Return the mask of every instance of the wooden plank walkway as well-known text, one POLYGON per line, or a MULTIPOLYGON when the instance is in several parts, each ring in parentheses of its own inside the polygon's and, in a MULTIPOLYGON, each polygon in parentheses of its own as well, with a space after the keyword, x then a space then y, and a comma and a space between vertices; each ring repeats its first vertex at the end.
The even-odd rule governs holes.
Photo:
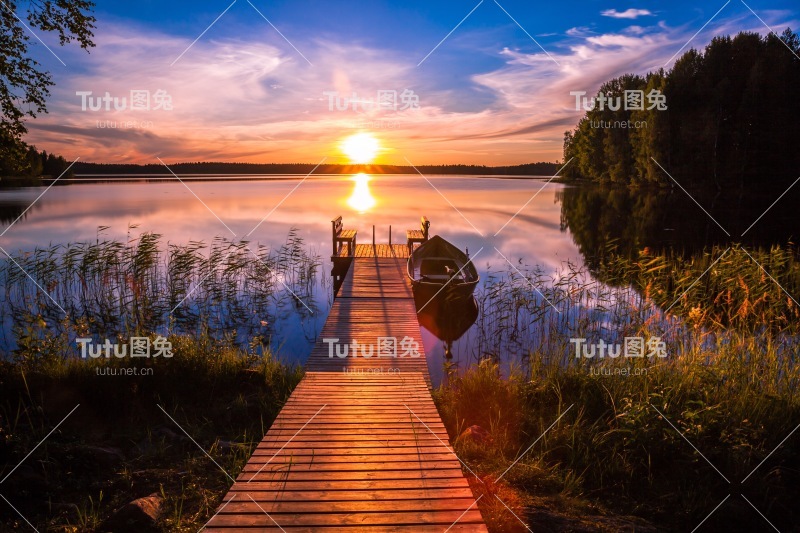
POLYGON ((376 244, 373 248, 373 244, 357 244, 355 248, 355 257, 384 257, 389 258, 393 257, 398 258, 408 258, 408 249, 406 244, 376 244))
POLYGON ((307 372, 206 527, 208 531, 365 532, 487 532, 462 469, 448 442, 448 436, 430 395, 430 380, 411 290, 405 272, 406 245, 374 247, 370 244, 356 246, 356 256, 306 366, 307 372), (353 343, 375 344, 378 337, 408 338, 410 343, 418 342, 419 357, 337 356, 331 339, 338 338, 340 346, 353 343))

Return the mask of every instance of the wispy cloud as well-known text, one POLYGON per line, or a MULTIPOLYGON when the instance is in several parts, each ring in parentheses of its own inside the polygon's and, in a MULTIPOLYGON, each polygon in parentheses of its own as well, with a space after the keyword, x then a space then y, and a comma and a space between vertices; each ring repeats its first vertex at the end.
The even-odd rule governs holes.
POLYGON ((621 19, 635 19, 639 17, 646 16, 653 16, 654 14, 650 11, 646 9, 637 9, 631 8, 621 12, 614 9, 610 9, 602 11, 601 14, 602 16, 621 19))
MULTIPOLYGON (((575 27, 547 47, 559 65, 534 48, 483 48, 493 61, 454 82, 444 66, 432 72, 414 68, 416 57, 360 43, 313 39, 300 46, 315 58, 312 68, 277 38, 254 41, 233 36, 199 41, 172 69, 167 66, 190 41, 146 28, 107 25, 97 36, 98 47, 88 56, 64 57, 69 64, 81 65, 58 79, 48 114, 31 121, 28 141, 69 158, 109 162, 154 162, 156 155, 167 160, 197 160, 316 163, 324 155, 335 161, 338 141, 371 120, 389 120, 394 126, 379 129, 369 126, 385 145, 384 161, 402 163, 404 155, 414 154, 415 164, 450 162, 504 164, 561 159, 564 132, 579 120, 570 91, 596 92, 603 82, 628 72, 643 74, 660 66, 694 34, 696 26, 670 27, 662 23, 648 27, 632 26, 611 33, 575 27), (173 97, 174 111, 81 111, 77 90, 125 96, 133 89, 165 90, 173 97), (374 96, 379 89, 413 89, 420 98, 420 108, 396 113, 330 111, 324 91, 337 91, 341 96, 374 96), (118 125, 132 120, 153 122, 145 128, 99 128, 97 122, 112 121, 118 125)), ((746 30, 764 32, 765 28, 747 12, 718 20, 692 42, 699 48, 714 36, 746 30)), ((764 13, 765 20, 776 27, 797 24, 784 13, 764 13)), ((482 42, 477 34, 465 33, 465 42, 482 42)))
POLYGON ((581 26, 579 27, 572 27, 566 31, 566 35, 573 37, 583 37, 594 33, 589 27, 585 26, 581 26))

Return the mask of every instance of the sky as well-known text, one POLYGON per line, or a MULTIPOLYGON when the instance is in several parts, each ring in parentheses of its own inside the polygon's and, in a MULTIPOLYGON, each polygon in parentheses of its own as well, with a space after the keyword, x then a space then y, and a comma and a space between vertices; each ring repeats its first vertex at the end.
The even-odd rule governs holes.
POLYGON ((475 164, 498 165, 561 160, 564 132, 575 127, 581 116, 570 91, 596 92, 603 82, 623 74, 669 69, 680 54, 693 47, 701 49, 716 35, 753 31, 764 34, 800 27, 800 6, 793 0, 716 1, 711 3, 602 0, 547 2, 512 0, 396 2, 316 1, 266 2, 262 0, 98 2, 96 8, 95 47, 88 53, 74 45, 59 47, 53 36, 36 33, 53 53, 32 37, 31 55, 51 72, 55 85, 48 103, 49 113, 28 122, 27 142, 70 159, 110 163, 147 163, 193 161, 347 163, 339 145, 347 136, 365 131, 379 140, 378 164, 475 164), (90 109, 107 91, 121 109, 90 109))

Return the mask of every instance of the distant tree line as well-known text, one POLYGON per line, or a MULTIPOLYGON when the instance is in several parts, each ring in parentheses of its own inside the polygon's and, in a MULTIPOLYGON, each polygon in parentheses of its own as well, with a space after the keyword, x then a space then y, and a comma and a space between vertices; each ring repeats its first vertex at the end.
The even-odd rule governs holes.
MULTIPOLYGON (((381 165, 341 165, 337 164, 319 165, 299 163, 291 164, 272 163, 268 164, 216 162, 197 162, 169 164, 169 170, 163 164, 133 164, 77 162, 71 167, 67 177, 77 174, 110 176, 119 175, 161 175, 173 172, 179 175, 219 175, 308 174, 313 170, 315 174, 345 174, 362 172, 373 174, 413 174, 417 171, 411 166, 381 165)), ((49 176, 58 177, 70 164, 63 157, 44 151, 39 152, 35 147, 18 141, 6 150, 9 157, 0 157, 0 176, 29 177, 49 176)), ((478 165, 423 165, 416 167, 423 174, 502 175, 514 176, 535 175, 552 177, 560 167, 559 163, 540 162, 519 165, 494 167, 478 165)))
MULTIPOLYGON (((160 164, 107 164, 78 162, 73 167, 75 174, 101 175, 108 176, 123 174, 167 174, 171 171, 179 175, 184 174, 218 175, 223 174, 308 174, 313 170, 315 174, 340 174, 361 172, 375 174, 413 174, 417 172, 410 166, 382 165, 341 165, 335 164, 321 165, 315 170, 315 164, 271 164, 208 162, 198 162, 169 164, 169 170, 160 164)), ((518 165, 493 167, 478 165, 424 165, 415 167, 424 174, 507 175, 542 175, 553 176, 561 165, 557 163, 540 162, 518 165)))
POLYGON ((625 91, 661 92, 665 97, 666 110, 658 110, 647 99, 643 110, 611 110, 608 105, 587 111, 575 130, 565 132, 564 160, 572 160, 562 173, 568 177, 624 184, 672 183, 656 161, 683 185, 744 186, 795 179, 800 173, 800 153, 797 134, 800 121, 800 98, 796 95, 800 81, 800 37, 787 28, 781 36, 742 32, 734 37, 715 37, 702 53, 692 49, 679 58, 668 73, 662 69, 643 76, 625 75, 607 82, 598 91, 606 97, 625 97, 625 91))
MULTIPOLYGON (((35 146, 28 145, 20 141, 4 146, 0 160, 0 176, 34 178, 45 176, 57 178, 69 167, 69 162, 62 156, 44 151, 38 151, 35 146)), ((68 174, 72 176, 72 168, 68 174)))

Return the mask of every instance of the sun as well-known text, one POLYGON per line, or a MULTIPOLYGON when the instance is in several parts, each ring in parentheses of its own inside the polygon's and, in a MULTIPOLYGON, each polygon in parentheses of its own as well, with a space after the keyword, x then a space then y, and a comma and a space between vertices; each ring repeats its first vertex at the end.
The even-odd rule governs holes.
POLYGON ((380 145, 377 139, 371 134, 362 132, 350 136, 344 139, 340 145, 341 150, 350 160, 354 164, 366 164, 372 162, 375 158, 380 149, 380 145))

